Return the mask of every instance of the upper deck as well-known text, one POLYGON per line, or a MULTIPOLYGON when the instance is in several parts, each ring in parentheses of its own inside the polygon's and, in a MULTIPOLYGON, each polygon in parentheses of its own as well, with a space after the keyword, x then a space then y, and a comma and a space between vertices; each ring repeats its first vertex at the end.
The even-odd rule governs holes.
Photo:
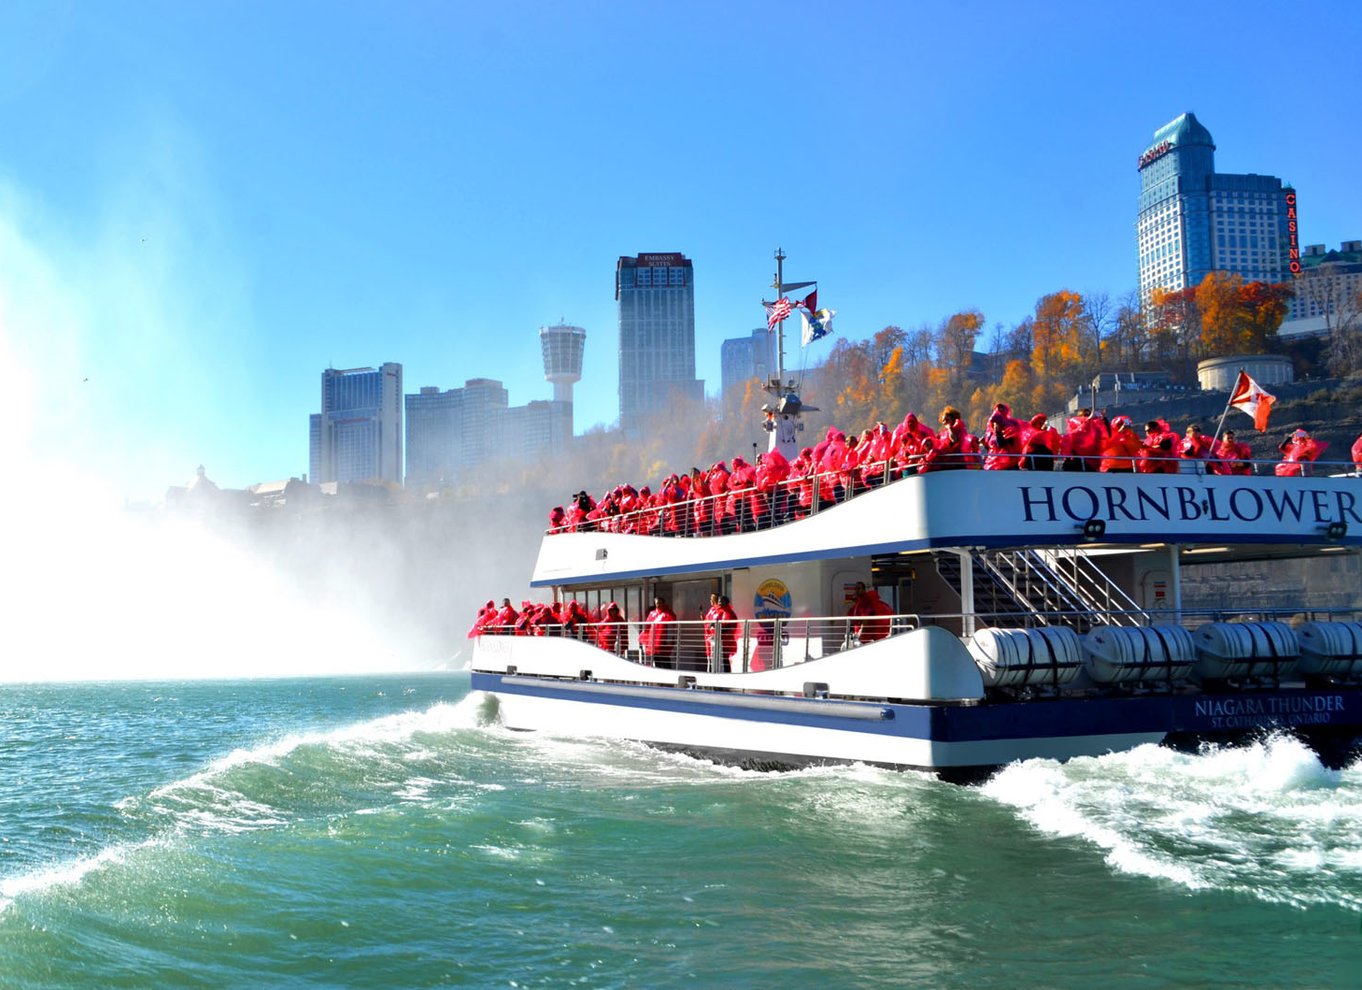
POLYGON ((695 573, 782 562, 954 547, 1060 547, 1093 542, 1124 545, 1150 543, 1253 545, 1273 544, 1362 546, 1362 480, 1355 477, 1306 477, 1128 474, 956 470, 909 476, 775 528, 716 536, 643 535, 614 532, 569 532, 545 536, 531 581, 534 586, 581 584, 651 575, 695 573))

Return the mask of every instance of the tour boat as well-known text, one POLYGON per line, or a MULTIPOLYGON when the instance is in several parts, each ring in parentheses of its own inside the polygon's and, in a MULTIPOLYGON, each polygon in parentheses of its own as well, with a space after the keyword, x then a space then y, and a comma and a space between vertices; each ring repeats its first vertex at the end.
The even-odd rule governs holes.
POLYGON ((1355 612, 1284 600, 1271 607, 1237 608, 1230 592, 1215 610, 1186 610, 1181 601, 1181 571, 1191 563, 1355 553, 1362 528, 1358 479, 955 470, 905 477, 797 519, 749 532, 685 537, 609 532, 552 532, 543 539, 532 583, 593 609, 616 600, 629 618, 612 652, 587 627, 573 635, 480 635, 471 665, 473 688, 495 695, 500 721, 509 728, 639 741, 741 765, 773 767, 852 761, 967 778, 1017 760, 1097 755, 1149 743, 1221 740, 1280 728, 1297 732, 1333 762, 1345 758, 1362 728, 1362 623, 1355 612), (702 614, 711 594, 728 595, 740 615, 727 635, 691 618, 669 623, 661 650, 645 654, 647 603, 660 596, 681 616, 702 614), (895 614, 872 617, 846 615, 858 582, 883 591, 895 614))
MULTIPOLYGON (((826 505, 816 498, 801 512, 793 490, 771 494, 769 512, 735 533, 693 526, 632 526, 620 517, 597 529, 550 532, 543 538, 531 584, 598 617, 610 601, 621 605, 624 623, 539 628, 534 636, 493 629, 477 637, 470 666, 473 688, 492 696, 502 725, 564 736, 632 740, 733 764, 769 768, 856 762, 970 780, 1018 759, 1093 756, 1150 744, 1194 745, 1281 730, 1298 733, 1334 765, 1349 758, 1362 731, 1362 627, 1353 586, 1345 601, 1242 600, 1229 588, 1213 608, 1183 602, 1184 569, 1211 564, 1354 555, 1362 541, 1362 486, 1356 477, 1112 473, 1010 470, 944 470, 901 477, 826 505), (891 614, 847 615, 862 584, 888 602, 891 614), (703 619, 712 595, 729 597, 737 619, 703 619), (658 624, 643 621, 654 598, 663 598, 680 619, 658 624)), ((798 416, 797 399, 775 411, 798 416)), ((683 520, 698 518, 689 505, 680 505, 683 520)))

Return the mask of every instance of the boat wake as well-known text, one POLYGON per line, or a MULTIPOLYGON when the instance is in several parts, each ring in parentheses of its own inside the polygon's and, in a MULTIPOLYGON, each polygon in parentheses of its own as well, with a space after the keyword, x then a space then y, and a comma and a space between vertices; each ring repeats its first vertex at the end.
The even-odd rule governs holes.
POLYGON ((1083 840, 1105 850, 1107 864, 1118 872, 1161 879, 1192 890, 1213 889, 1243 893, 1268 902, 1304 907, 1327 903, 1362 910, 1362 762, 1340 770, 1328 770, 1308 747, 1289 735, 1274 735, 1242 747, 1209 747, 1194 755, 1155 746, 1062 764, 1045 760, 1024 761, 1005 768, 981 788, 985 796, 1016 809, 1024 820, 1046 834, 1083 840))

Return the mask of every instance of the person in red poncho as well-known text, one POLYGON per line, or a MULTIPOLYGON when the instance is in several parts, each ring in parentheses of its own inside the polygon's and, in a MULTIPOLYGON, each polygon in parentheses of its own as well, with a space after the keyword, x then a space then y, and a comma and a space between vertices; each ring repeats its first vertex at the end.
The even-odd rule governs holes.
POLYGON ((706 474, 697 467, 692 467, 689 493, 691 501, 691 531, 697 535, 706 536, 713 535, 712 524, 713 501, 706 474))
POLYGON ((1134 432, 1129 417, 1119 415, 1112 423, 1112 433, 1103 445, 1100 471, 1106 473, 1134 473, 1138 461, 1145 452, 1145 448, 1134 432))
POLYGON ((1297 429, 1278 446, 1284 455, 1282 461, 1276 465, 1274 471, 1277 476, 1290 477, 1303 477, 1311 475, 1313 462, 1318 459, 1327 445, 1314 440, 1305 429, 1297 429))
POLYGON ((509 598, 503 598, 502 607, 494 619, 487 624, 487 632, 506 635, 512 634, 519 617, 519 612, 513 607, 509 598))
POLYGON ((596 644, 599 648, 617 655, 623 655, 628 642, 628 632, 625 618, 616 602, 610 601, 600 619, 592 629, 596 644))
POLYGON ((724 461, 720 461, 710 467, 706 475, 707 486, 711 494, 711 515, 713 522, 713 533, 718 534, 733 532, 733 521, 729 510, 730 500, 728 495, 729 483, 729 471, 724 461))
POLYGON ((1057 430, 1049 424, 1046 414, 1036 414, 1022 430, 1022 453, 1021 468, 1028 470, 1037 470, 1048 471, 1053 470, 1055 461, 1060 449, 1061 439, 1057 430))
POLYGON ((1169 474, 1177 474, 1180 470, 1180 459, 1178 450, 1181 440, 1165 419, 1147 421, 1142 443, 1143 455, 1137 464, 1138 473, 1169 474))
POLYGON ((752 497, 754 493, 756 477, 755 469, 740 456, 734 456, 732 460, 732 468, 729 474, 728 483, 729 498, 726 512, 734 519, 734 527, 738 532, 750 531, 755 528, 754 523, 752 497))
MULTIPOLYGON (((855 587, 855 596, 848 612, 849 616, 858 617, 887 616, 892 614, 892 610, 878 595, 874 589, 868 589, 863 582, 858 582, 855 587)), ((862 645, 884 639, 888 636, 890 629, 890 621, 886 618, 874 618, 852 623, 852 631, 862 645)))
POLYGON ((771 515, 771 524, 776 526, 790 519, 791 488, 787 481, 791 474, 791 464, 777 448, 758 456, 758 465, 756 473, 756 487, 766 498, 771 515))
POLYGON ((1020 468, 1023 454, 1022 423, 1011 415, 1010 407, 1005 403, 997 403, 987 422, 983 439, 985 456, 983 468, 987 470, 1010 470, 1020 468))
POLYGON ((1209 461, 1214 458, 1214 442, 1212 438, 1204 434, 1198 424, 1191 424, 1186 429, 1186 433, 1181 443, 1179 452, 1181 457, 1184 461, 1191 461, 1200 462, 1199 469, 1205 470, 1209 461))
POLYGON ((1103 419, 1092 415, 1090 408, 1083 408, 1067 421, 1065 433, 1061 439, 1061 454, 1066 458, 1063 466, 1065 471, 1099 471, 1102 451, 1110 433, 1103 419))
POLYGON ((1215 450, 1216 460, 1212 465, 1217 474, 1230 475, 1252 475, 1252 449, 1248 444, 1237 441, 1233 430, 1226 430, 1215 450))
POLYGON ((934 471, 966 468, 970 457, 973 439, 968 432, 960 412, 952 406, 946 406, 939 417, 941 428, 934 443, 924 456, 919 473, 934 471))
POLYGON ((1351 451, 1351 456, 1355 470, 1358 474, 1362 474, 1362 435, 1359 436, 1352 446, 1351 451))
POLYGON ((676 616, 661 596, 654 598, 654 606, 645 619, 644 627, 640 634, 640 643, 646 664, 662 667, 675 667, 675 652, 677 641, 676 616))
POLYGON ((489 625, 495 622, 498 612, 493 601, 489 600, 485 605, 479 608, 475 621, 467 634, 467 638, 476 638, 486 632, 489 625))
POLYGON ((896 476, 901 477, 918 473, 929 449, 935 442, 933 433, 925 424, 921 423, 913 413, 909 413, 894 432, 891 442, 896 476))
POLYGON ((731 670, 731 659, 737 650, 738 618, 731 606, 728 596, 711 595, 711 604, 704 617, 705 623, 705 641, 706 655, 710 662, 708 669, 718 672, 727 672, 731 670))
POLYGON ((574 599, 566 603, 561 614, 563 634, 571 637, 580 639, 585 638, 590 624, 589 617, 581 603, 574 599))

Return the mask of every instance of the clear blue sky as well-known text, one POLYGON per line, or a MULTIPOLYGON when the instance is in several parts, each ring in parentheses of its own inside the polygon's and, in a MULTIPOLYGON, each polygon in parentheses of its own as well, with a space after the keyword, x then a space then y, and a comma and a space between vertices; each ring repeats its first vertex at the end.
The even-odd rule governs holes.
POLYGON ((307 415, 318 410, 320 370, 401 361, 408 391, 488 376, 504 380, 514 405, 545 397, 536 328, 561 317, 588 328, 585 380, 578 387, 578 430, 618 415, 613 267, 619 254, 680 250, 695 261, 698 373, 717 388, 719 342, 759 326, 776 245, 787 250, 790 279, 820 279, 821 302, 838 310, 837 333, 860 339, 891 323, 914 327, 977 306, 991 325, 1019 321, 1041 295, 1061 288, 1121 295, 1135 287, 1136 158, 1158 126, 1191 109, 1215 136, 1219 171, 1280 175, 1300 190, 1303 244, 1362 238, 1362 117, 1350 79, 1362 33, 1362 5, 1259 3, 614 3, 4 2, 0 12, 0 355, 21 444, 34 456, 92 469, 131 496, 157 496, 203 463, 221 485, 240 486, 307 470, 307 415))

